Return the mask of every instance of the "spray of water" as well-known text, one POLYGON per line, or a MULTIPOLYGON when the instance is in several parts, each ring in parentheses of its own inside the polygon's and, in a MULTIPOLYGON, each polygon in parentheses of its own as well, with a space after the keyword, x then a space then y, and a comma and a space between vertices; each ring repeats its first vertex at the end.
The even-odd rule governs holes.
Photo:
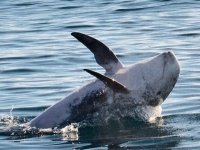
POLYGON ((13 117, 12 112, 14 108, 14 105, 12 105, 12 107, 10 111, 10 116, 11 120, 10 121, 10 125, 13 125, 13 117))

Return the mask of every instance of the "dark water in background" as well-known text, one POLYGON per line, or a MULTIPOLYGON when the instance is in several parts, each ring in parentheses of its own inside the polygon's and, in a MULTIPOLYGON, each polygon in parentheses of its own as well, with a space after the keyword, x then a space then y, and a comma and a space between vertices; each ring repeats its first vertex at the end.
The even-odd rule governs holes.
POLYGON ((2 117, 0 124, 0 129, 7 127, 6 126, 2 116, 9 115, 13 106, 12 116, 17 119, 22 123, 33 118, 45 109, 77 88, 81 86, 92 77, 81 69, 88 68, 100 72, 104 72, 103 68, 97 65, 91 52, 81 44, 76 41, 69 33, 76 31, 88 34, 102 41, 114 51, 122 62, 126 65, 132 64, 165 51, 173 50, 180 62, 181 68, 181 74, 179 80, 174 89, 162 106, 163 110, 162 114, 163 118, 158 119, 158 123, 152 124, 135 121, 129 119, 123 121, 121 125, 112 124, 106 127, 82 129, 79 133, 79 139, 71 141, 64 139, 62 134, 38 136, 14 136, 0 134, 0 147, 7 149, 74 149, 72 148, 89 149, 158 149, 162 148, 175 149, 199 149, 200 147, 200 76, 200 16, 200 1, 196 0, 181 1, 181 2, 171 0, 140 0, 132 1, 128 0, 120 1, 88 1, 46 0, 42 1, 36 0, 29 1, 23 0, 19 1, 9 0, 3 0, 0 7, 0 114, 2 117))

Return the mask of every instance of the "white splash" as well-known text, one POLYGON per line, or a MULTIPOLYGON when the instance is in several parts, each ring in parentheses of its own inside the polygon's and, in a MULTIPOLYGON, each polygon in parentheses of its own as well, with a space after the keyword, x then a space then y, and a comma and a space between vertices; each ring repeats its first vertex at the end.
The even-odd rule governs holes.
POLYGON ((71 123, 71 124, 61 129, 61 132, 63 136, 63 140, 78 140, 78 130, 79 124, 75 123, 71 123))
POLYGON ((10 121, 12 122, 10 122, 12 126, 13 122, 13 117, 12 112, 14 108, 14 105, 12 105, 12 107, 10 111, 10 115, 11 119, 10 121))

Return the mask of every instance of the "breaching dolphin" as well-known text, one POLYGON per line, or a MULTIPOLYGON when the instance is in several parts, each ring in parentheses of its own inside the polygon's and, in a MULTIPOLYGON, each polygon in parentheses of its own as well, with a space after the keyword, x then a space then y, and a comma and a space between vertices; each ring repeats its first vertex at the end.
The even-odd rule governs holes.
POLYGON ((172 51, 166 52, 132 65, 128 66, 124 66, 116 56, 106 45, 94 38, 84 34, 76 32, 70 34, 82 43, 93 53, 98 64, 103 67, 106 71, 104 75, 88 69, 83 69, 88 73, 96 77, 96 78, 84 86, 80 88, 47 109, 42 113, 28 123, 31 127, 42 128, 49 128, 60 127, 72 123, 76 123, 89 119, 95 121, 106 119, 104 120, 114 117, 135 117, 142 116, 139 110, 141 106, 147 108, 147 107, 154 108, 160 106, 171 92, 178 79, 180 72, 180 67, 177 59, 172 51))

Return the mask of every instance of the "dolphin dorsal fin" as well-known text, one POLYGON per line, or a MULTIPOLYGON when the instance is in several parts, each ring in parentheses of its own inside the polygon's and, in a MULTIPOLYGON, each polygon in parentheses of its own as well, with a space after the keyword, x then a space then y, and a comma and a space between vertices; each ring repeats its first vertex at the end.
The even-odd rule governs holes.
POLYGON ((72 37, 73 36, 82 43, 93 53, 98 64, 100 65, 106 70, 106 74, 108 75, 112 75, 116 73, 119 69, 123 68, 123 65, 113 52, 104 44, 96 39, 87 35, 81 33, 75 32, 71 33, 72 37))
POLYGON ((115 92, 120 93, 127 94, 131 92, 125 87, 125 86, 118 82, 113 79, 110 78, 106 76, 96 72, 88 69, 84 69, 84 70, 97 78, 103 82, 104 84, 115 92))

